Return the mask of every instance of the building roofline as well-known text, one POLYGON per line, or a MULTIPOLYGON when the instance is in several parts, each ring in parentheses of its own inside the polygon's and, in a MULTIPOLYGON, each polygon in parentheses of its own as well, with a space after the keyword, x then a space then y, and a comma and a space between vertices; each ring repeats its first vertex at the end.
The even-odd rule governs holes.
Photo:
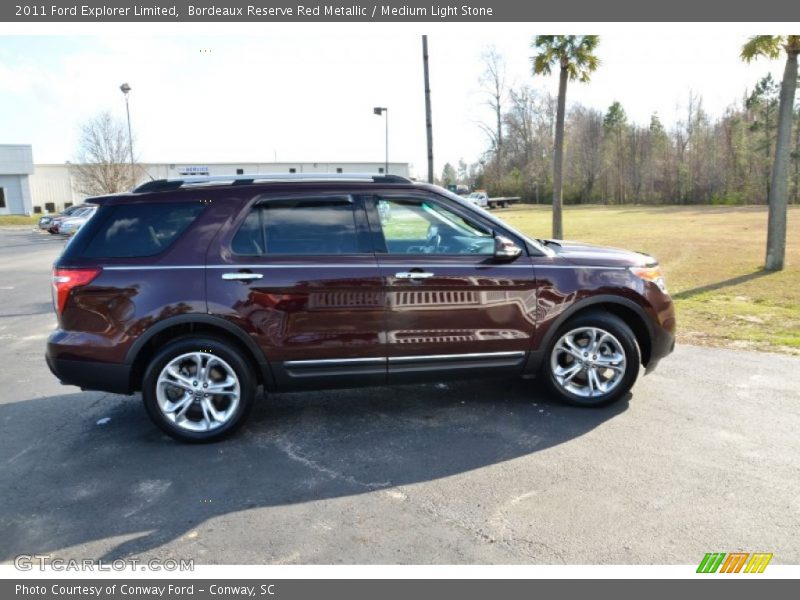
MULTIPOLYGON (((250 160, 246 161, 217 161, 213 162, 205 161, 171 161, 149 162, 139 162, 138 165, 147 166, 160 165, 187 165, 185 166, 204 165, 212 166, 249 164, 268 165, 329 164, 342 165, 354 165, 367 164, 384 165, 386 161, 380 160, 350 161, 338 161, 334 160, 326 161, 321 160, 313 161, 267 161, 250 160)), ((57 163, 47 162, 36 162, 34 166, 68 166, 83 163, 73 162, 68 162, 57 163)), ((389 161, 389 165, 409 165, 410 161, 389 161)))

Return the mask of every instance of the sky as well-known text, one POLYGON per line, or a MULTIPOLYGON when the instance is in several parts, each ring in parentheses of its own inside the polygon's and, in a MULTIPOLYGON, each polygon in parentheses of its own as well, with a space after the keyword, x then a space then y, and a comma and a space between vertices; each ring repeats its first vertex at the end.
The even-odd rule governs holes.
MULTIPOLYGON (((488 144, 479 124, 493 122, 479 80, 484 68, 480 56, 492 45, 505 59, 509 86, 528 85, 542 91, 557 92, 557 78, 530 75, 530 42, 535 33, 553 33, 553 26, 526 24, 285 25, 280 27, 153 28, 144 36, 141 27, 118 30, 108 27, 80 28, 75 34, 15 35, 0 29, 0 143, 32 143, 35 163, 61 163, 75 159, 79 124, 104 109, 124 120, 126 107, 119 86, 124 82, 131 84, 130 107, 138 158, 144 162, 203 164, 209 162, 285 162, 384 161, 384 120, 372 113, 373 106, 389 107, 389 161, 411 162, 413 175, 427 173, 421 33, 429 34, 435 168, 440 174, 445 162, 476 162, 488 144)), ((597 52, 602 63, 589 84, 569 83, 568 104, 578 102, 604 111, 615 99, 622 103, 631 121, 647 123, 655 111, 668 126, 678 118, 691 91, 702 96, 705 110, 718 117, 769 71, 779 81, 784 67, 780 61, 740 62, 739 51, 749 32, 743 25, 598 25, 601 41, 597 52)))

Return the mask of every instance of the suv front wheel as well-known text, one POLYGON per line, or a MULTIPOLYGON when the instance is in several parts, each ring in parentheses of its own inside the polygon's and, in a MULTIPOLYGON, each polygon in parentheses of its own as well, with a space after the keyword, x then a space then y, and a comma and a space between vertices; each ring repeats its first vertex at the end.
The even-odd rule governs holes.
POLYGON ((639 350, 633 333, 628 325, 618 317, 604 312, 591 312, 573 318, 560 328, 549 348, 542 367, 549 389, 564 402, 577 406, 603 406, 612 403, 629 391, 638 376, 640 359, 639 350))
POLYGON ((219 440, 236 430, 244 421, 252 406, 256 389, 256 383, 248 363, 241 353, 225 342, 214 338, 181 338, 168 344, 152 358, 143 377, 142 394, 145 407, 151 419, 166 433, 179 440, 189 442, 209 442, 219 440))

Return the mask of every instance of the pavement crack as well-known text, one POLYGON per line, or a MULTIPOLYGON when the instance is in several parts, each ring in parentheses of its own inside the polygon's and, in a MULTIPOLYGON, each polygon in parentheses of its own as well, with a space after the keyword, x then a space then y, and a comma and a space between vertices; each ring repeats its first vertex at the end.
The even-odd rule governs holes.
POLYGON ((338 479, 357 486, 373 490, 385 488, 390 486, 392 482, 363 482, 350 475, 335 470, 325 466, 298 452, 295 445, 291 442, 282 437, 278 437, 273 440, 277 448, 292 460, 300 463, 308 468, 325 475, 332 479, 338 479))
MULTIPOLYGON (((562 564, 566 564, 563 552, 543 542, 532 540, 516 534, 513 530, 501 526, 501 531, 497 533, 492 533, 493 528, 492 519, 487 520, 483 526, 461 517, 448 511, 446 506, 431 500, 422 500, 405 493, 400 486, 392 490, 402 495, 404 500, 408 500, 411 508, 430 517, 443 525, 462 532, 485 544, 500 547, 513 556, 518 557, 523 556, 525 561, 536 562, 542 560, 541 550, 548 552, 562 564)), ((504 526, 508 524, 503 513, 504 526)))

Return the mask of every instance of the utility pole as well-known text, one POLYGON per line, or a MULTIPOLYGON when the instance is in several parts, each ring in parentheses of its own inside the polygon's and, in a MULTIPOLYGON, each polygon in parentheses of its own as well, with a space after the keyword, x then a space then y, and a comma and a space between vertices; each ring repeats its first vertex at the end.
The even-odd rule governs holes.
POLYGON ((429 77, 429 69, 427 35, 422 36, 424 74, 425 103, 426 109, 427 154, 428 168, 428 182, 433 184, 434 180, 433 150, 432 127, 432 120, 429 77))

